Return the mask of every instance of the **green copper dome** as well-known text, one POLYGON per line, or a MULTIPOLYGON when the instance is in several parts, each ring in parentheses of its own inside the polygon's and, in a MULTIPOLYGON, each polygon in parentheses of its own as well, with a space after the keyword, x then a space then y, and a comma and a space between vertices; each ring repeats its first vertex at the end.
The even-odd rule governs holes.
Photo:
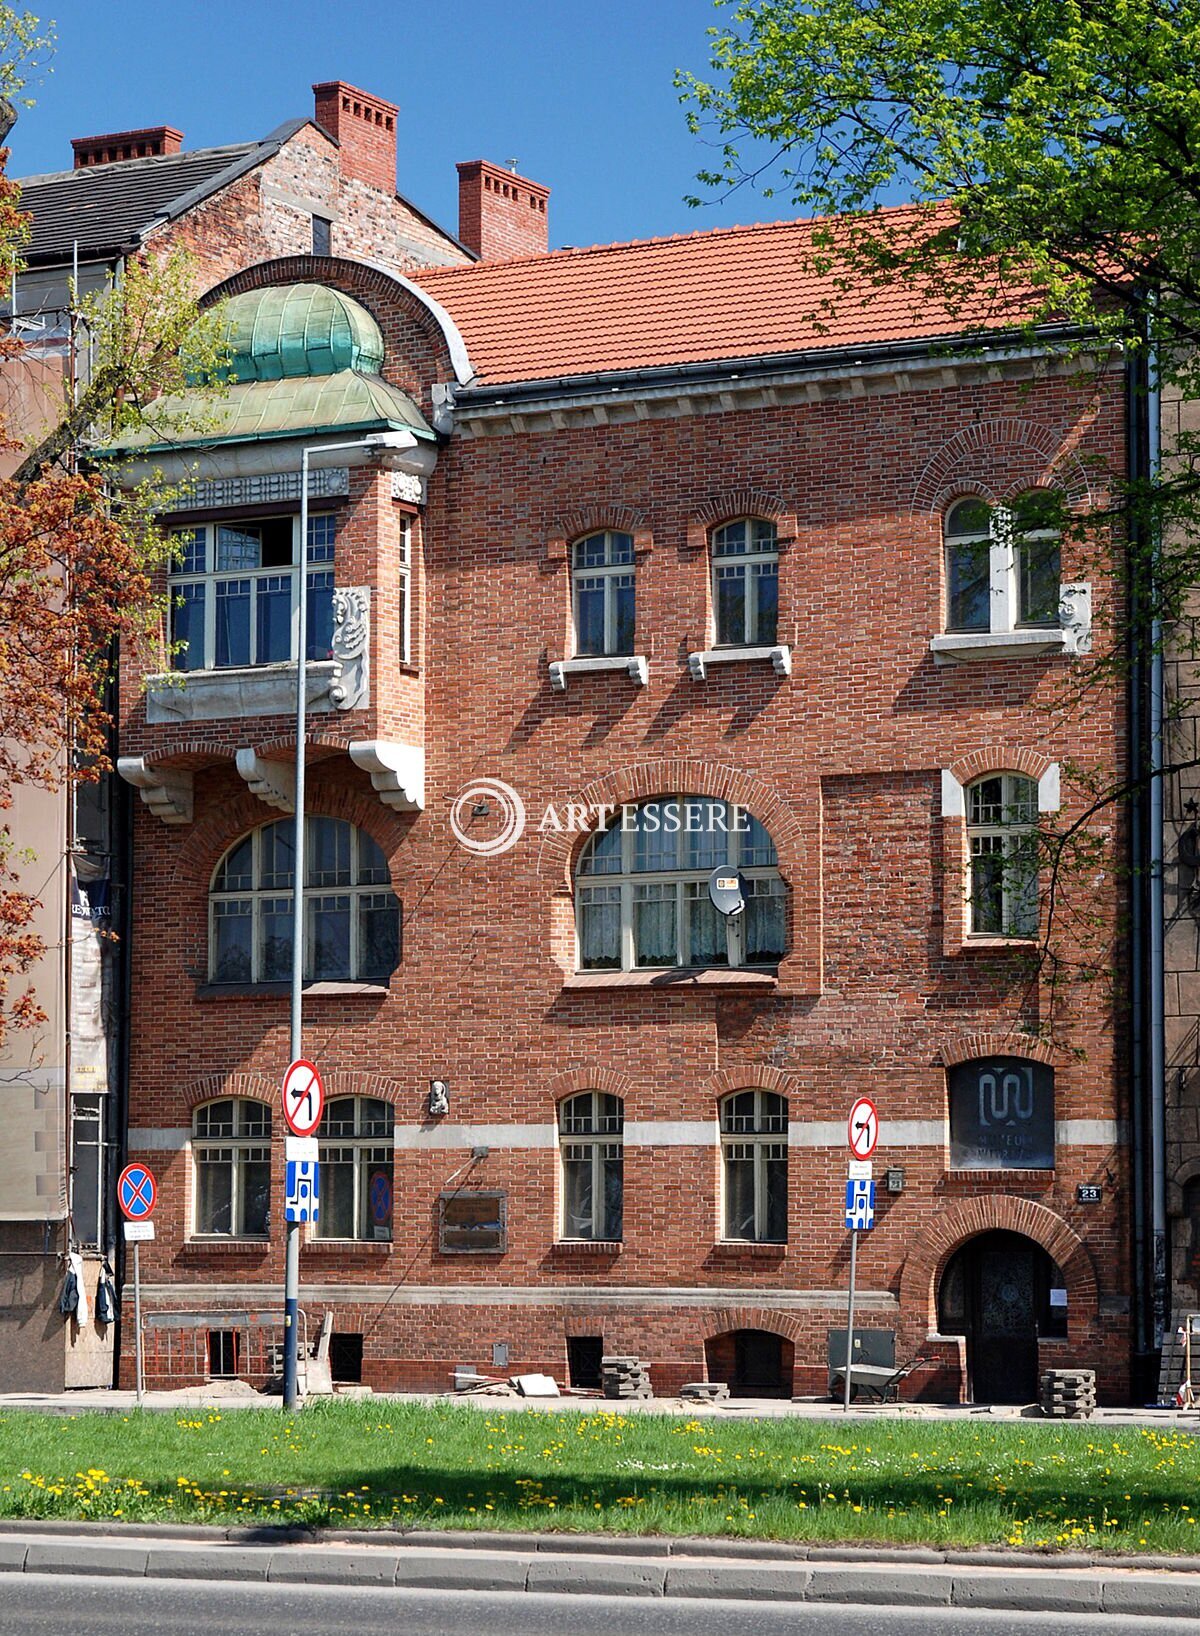
POLYGON ((332 288, 315 284, 296 284, 250 291, 228 298, 219 309, 230 354, 230 380, 244 382, 331 375, 348 368, 369 375, 379 374, 384 358, 383 336, 373 316, 355 300, 332 288))

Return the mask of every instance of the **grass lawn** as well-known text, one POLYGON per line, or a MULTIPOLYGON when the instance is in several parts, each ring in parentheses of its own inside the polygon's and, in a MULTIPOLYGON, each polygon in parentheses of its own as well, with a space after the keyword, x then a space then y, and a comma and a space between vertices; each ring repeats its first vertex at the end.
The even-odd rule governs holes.
POLYGON ((949 1545, 994 1544, 1149 1552, 1200 1552, 1192 1500, 1200 1512, 1200 1439, 1176 1431, 1067 1424, 876 1421, 853 1423, 628 1417, 616 1412, 488 1412, 461 1406, 362 1401, 313 1404, 294 1417, 269 1409, 59 1417, 13 1412, 0 1416, 0 1516, 364 1526, 576 1530, 949 1545))

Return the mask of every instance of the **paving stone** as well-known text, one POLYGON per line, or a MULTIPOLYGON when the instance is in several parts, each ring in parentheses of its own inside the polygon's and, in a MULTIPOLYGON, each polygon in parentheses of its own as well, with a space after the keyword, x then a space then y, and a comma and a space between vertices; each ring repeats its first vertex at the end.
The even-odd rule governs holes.
POLYGON ((326 1550, 305 1547, 297 1549, 282 1549, 271 1552, 268 1573, 270 1582, 292 1582, 322 1584, 394 1585, 396 1578, 400 1553, 389 1548, 326 1550))
POLYGON ((506 1552, 490 1553, 407 1549, 396 1556, 395 1585, 403 1588, 494 1591, 524 1591, 533 1557, 506 1552))
POLYGON ((1146 1616, 1174 1615, 1200 1619, 1200 1584, 1194 1578, 1180 1579, 1172 1575, 1155 1576, 1138 1574, 1104 1579, 1101 1591, 1101 1604, 1105 1613, 1146 1616))
POLYGON ((664 1593, 667 1568, 665 1563, 589 1560, 577 1557, 565 1562, 535 1557, 531 1563, 527 1580, 527 1590, 535 1592, 661 1597, 664 1593))
POLYGON ((23 1571, 30 1573, 111 1575, 129 1577, 145 1576, 149 1548, 104 1541, 94 1543, 75 1540, 72 1544, 29 1541, 23 1571))
POLYGON ((955 1575, 953 1582, 953 1605, 964 1607, 986 1607, 1016 1610, 1082 1613, 1100 1611, 1102 1582, 1100 1576, 1066 1572, 1049 1567, 1041 1570, 1000 1574, 955 1575))
POLYGON ((167 1577, 266 1581, 272 1554, 269 1547, 245 1547, 214 1544, 208 1549, 202 1547, 193 1549, 150 1546, 146 1571, 147 1577, 167 1577))
POLYGON ((729 1598, 762 1601, 798 1601, 804 1599, 811 1577, 811 1569, 791 1566, 754 1566, 747 1564, 708 1566, 697 1564, 672 1564, 666 1573, 665 1596, 688 1598, 729 1598))
POLYGON ((843 1566, 813 1563, 807 1600, 873 1604, 949 1606, 954 1577, 947 1572, 917 1567, 870 1566, 863 1563, 847 1563, 843 1566))
POLYGON ((0 1571, 23 1571, 28 1548, 28 1542, 18 1537, 0 1538, 0 1571))

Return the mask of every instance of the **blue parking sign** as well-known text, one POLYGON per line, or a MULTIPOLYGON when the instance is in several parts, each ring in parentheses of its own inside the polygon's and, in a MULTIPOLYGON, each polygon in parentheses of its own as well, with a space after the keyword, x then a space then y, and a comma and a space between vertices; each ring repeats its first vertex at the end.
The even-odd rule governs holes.
POLYGON ((845 1225, 850 1230, 865 1231, 873 1227, 875 1210, 875 1182, 871 1179, 852 1179, 846 1182, 846 1202, 845 1225))
POLYGON ((285 1220, 289 1222, 316 1222, 319 1212, 319 1179, 318 1162, 314 1160, 287 1160, 286 1168, 285 1220))

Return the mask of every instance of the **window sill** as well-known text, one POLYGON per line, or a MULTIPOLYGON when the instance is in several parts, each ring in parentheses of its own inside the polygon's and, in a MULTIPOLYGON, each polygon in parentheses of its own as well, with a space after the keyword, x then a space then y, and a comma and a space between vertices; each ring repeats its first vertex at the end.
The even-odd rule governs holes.
POLYGON ((571 658, 559 661, 551 661, 548 666, 551 685, 555 691, 566 691, 570 677, 606 672, 625 672, 635 685, 646 686, 648 682, 648 661, 643 655, 606 655, 571 658))
POLYGON ((562 1239, 554 1241, 552 1252, 556 1254, 579 1254, 587 1256, 613 1256, 621 1253, 623 1249, 623 1240, 582 1239, 578 1240, 562 1239))
POLYGON ((736 1240, 721 1239, 714 1243, 713 1250, 715 1254, 732 1257, 746 1255, 768 1259, 780 1259, 787 1255, 788 1247, 787 1242, 736 1240))
POLYGON ((667 970, 607 971, 579 972, 564 978, 563 989, 575 990, 638 988, 687 988, 710 987, 773 988, 778 984, 777 968, 676 968, 667 970))
POLYGON ((730 646, 692 652, 688 654, 688 667, 693 681, 705 682, 709 666, 750 661, 770 661, 777 675, 790 677, 792 668, 790 647, 786 645, 767 645, 763 646, 730 646))
POLYGON ((210 1238, 193 1236, 186 1238, 179 1248, 180 1253, 196 1253, 225 1255, 262 1256, 270 1252, 272 1248, 271 1238, 240 1238, 216 1237, 210 1238))
POLYGON ((930 640, 930 649, 937 664, 941 665, 992 659, 1056 656, 1073 657, 1082 651, 1077 633, 1070 630, 1051 628, 1032 628, 1001 632, 961 632, 936 635, 930 640))
POLYGON ((364 1253, 368 1255, 390 1254, 394 1246, 394 1240, 354 1239, 340 1239, 310 1237, 304 1240, 304 1250, 306 1254, 312 1252, 319 1253, 324 1252, 342 1255, 364 1253))
POLYGON ((962 952, 978 951, 989 952, 1011 950, 1017 952, 1035 950, 1039 944, 1039 939, 1035 937, 1023 937, 986 934, 966 934, 960 947, 962 952))
MULTIPOLYGON (((195 998, 201 1001, 226 999, 247 1000, 275 998, 290 995, 291 984, 285 981, 254 984, 234 984, 200 983, 196 985, 195 998)), ((383 998, 388 996, 390 990, 388 985, 369 982, 348 981, 344 982, 323 981, 304 984, 302 992, 305 998, 335 997, 383 998)))

